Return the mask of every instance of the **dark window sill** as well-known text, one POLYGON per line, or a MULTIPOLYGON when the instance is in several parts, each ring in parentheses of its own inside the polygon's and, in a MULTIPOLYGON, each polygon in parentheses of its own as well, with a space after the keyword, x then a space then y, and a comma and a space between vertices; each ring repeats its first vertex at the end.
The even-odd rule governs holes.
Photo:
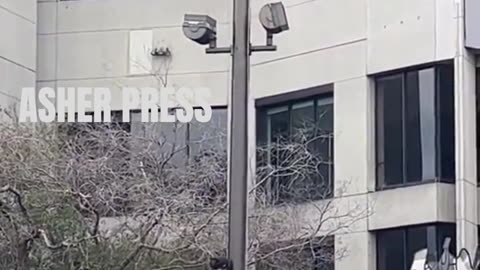
POLYGON ((428 179, 423 181, 415 182, 405 183, 393 185, 384 186, 380 187, 376 186, 376 191, 380 191, 389 190, 393 189, 410 187, 415 186, 423 185, 427 184, 438 183, 455 184, 455 181, 451 179, 428 179))
POLYGON ((276 202, 270 202, 270 206, 273 207, 280 207, 288 205, 293 205, 298 206, 307 205, 312 203, 326 201, 331 200, 335 198, 334 196, 327 196, 329 197, 311 199, 309 200, 284 200, 276 202))
POLYGON ((317 202, 321 201, 330 200, 334 198, 334 189, 333 184, 328 190, 318 191, 322 194, 311 195, 313 194, 297 194, 294 196, 279 196, 275 198, 268 198, 267 201, 271 206, 277 206, 288 205, 292 204, 297 205, 307 204, 313 202, 317 202))

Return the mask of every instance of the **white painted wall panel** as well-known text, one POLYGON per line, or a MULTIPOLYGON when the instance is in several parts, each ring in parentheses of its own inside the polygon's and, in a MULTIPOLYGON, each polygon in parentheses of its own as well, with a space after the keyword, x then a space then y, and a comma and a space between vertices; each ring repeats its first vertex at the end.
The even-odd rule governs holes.
MULTIPOLYGON (((464 183, 468 186, 464 189, 463 197, 464 195, 464 204, 461 206, 464 212, 464 214, 465 220, 469 222, 469 223, 476 224, 478 219, 478 210, 475 203, 470 203, 477 201, 477 186, 467 182, 464 183)), ((457 212, 459 208, 457 208, 457 212)))
POLYGON ((122 31, 116 32, 93 33, 71 34, 58 35, 58 79, 64 79, 100 78, 103 77, 124 76, 127 72, 128 44, 128 32, 122 31))
POLYGON ((13 104, 18 103, 21 95, 21 89, 25 87, 35 87, 35 73, 18 66, 2 59, 0 59, 0 106, 4 106, 13 104))
MULTIPOLYGON (((205 53, 206 47, 193 42, 186 38, 183 33, 181 28, 162 28, 153 30, 153 44, 158 47, 166 46, 172 51, 172 61, 170 67, 170 73, 181 73, 212 72, 225 71, 230 68, 230 55, 226 54, 214 55, 205 53)), ((219 37, 218 42, 218 46, 229 46, 231 42, 229 38, 230 32, 231 34, 230 26, 224 25, 220 25, 218 28, 219 37)))
POLYGON ((56 35, 40 35, 37 39, 38 43, 37 66, 37 80, 41 81, 50 80, 54 80, 56 77, 56 35))
POLYGON ((42 3, 38 3, 38 11, 37 32, 38 34, 55 33, 56 31, 57 13, 56 11, 57 7, 57 3, 55 2, 40 2, 42 3))
MULTIPOLYGON (((229 70, 230 64, 230 58, 226 55, 206 55, 204 47, 194 43, 185 38, 180 28, 171 28, 167 29, 157 29, 152 32, 152 39, 145 40, 135 36, 130 36, 130 31, 118 31, 63 34, 58 35, 58 79, 81 79, 144 74, 148 71, 151 63, 161 61, 162 57, 153 57, 149 54, 153 44, 166 45, 172 53, 171 63, 169 69, 169 74, 182 74, 202 72, 217 72, 229 70), (143 67, 139 67, 137 54, 143 54, 143 67), (128 70, 137 65, 137 70, 130 74, 128 70)), ((52 43, 53 35, 46 35, 50 38, 47 46, 41 50, 51 51, 54 43, 52 43)))
POLYGON ((58 12, 59 28, 59 32, 100 31, 119 29, 140 29, 158 27, 165 27, 180 26, 183 21, 183 17, 185 13, 204 13, 216 18, 218 22, 227 22, 231 12, 227 8, 229 1, 217 0, 202 1, 194 0, 181 0, 169 1, 147 0, 102 0, 100 1, 84 0, 82 1, 70 1, 60 2, 58 12))
POLYGON ((477 216, 478 220, 477 219, 477 224, 480 224, 480 200, 478 198, 480 198, 480 188, 477 188, 477 216))
POLYGON ((456 32, 457 20, 455 19, 456 15, 456 0, 436 0, 436 14, 435 29, 436 39, 435 46, 436 60, 452 59, 455 55, 456 49, 456 32))
POLYGON ((34 22, 36 22, 37 14, 36 5, 37 7, 37 1, 35 0, 0 0, 0 6, 11 11, 19 16, 23 17, 28 20, 34 22))
MULTIPOLYGON (((258 53, 253 55, 252 63, 261 62, 267 60, 280 58, 307 52, 318 49, 330 47, 366 38, 367 25, 366 8, 366 0, 331 0, 313 1, 291 0, 284 2, 290 26, 290 30, 275 36, 274 41, 278 47, 278 51, 273 53, 258 53)), ((252 44, 265 44, 265 32, 258 19, 258 13, 262 5, 272 1, 264 0, 252 1, 252 44)))
MULTIPOLYGON (((169 76, 169 85, 177 89, 181 87, 188 87, 193 89, 197 87, 205 87, 210 89, 211 95, 208 100, 212 106, 225 106, 227 103, 227 95, 230 82, 226 73, 207 73, 205 74, 173 75, 169 76)), ((122 109, 122 99, 120 89, 123 87, 157 87, 161 89, 159 86, 158 81, 150 76, 140 76, 138 77, 128 77, 108 79, 80 80, 58 80, 58 87, 105 87, 109 88, 114 92, 119 94, 112 94, 112 109, 122 109)), ((49 82, 42 82, 42 85, 48 85, 49 82)))
POLYGON ((335 236, 335 247, 337 254, 342 254, 344 251, 344 256, 336 256, 338 257, 335 262, 335 269, 375 269, 373 264, 371 266, 371 258, 374 257, 375 251, 374 249, 372 250, 370 242, 373 237, 370 232, 360 232, 356 233, 353 233, 335 236))
POLYGON ((36 25, 33 23, 15 15, 4 9, 0 9, 0 31, 3 37, 0 46, 0 57, 6 58, 35 71, 36 65, 36 25))
POLYGON ((405 0, 401 1, 393 0, 369 0, 368 5, 369 11, 368 26, 368 73, 374 73, 433 61, 435 58, 435 0, 405 0))
POLYGON ((128 75, 149 74, 152 72, 152 57, 150 54, 153 48, 153 34, 152 30, 135 30, 129 32, 129 53, 127 57, 128 65, 128 75))
POLYGON ((376 230, 418 224, 434 222, 438 221, 438 201, 437 203, 438 191, 437 186, 442 184, 427 184, 381 191, 369 194, 369 199, 373 205, 372 215, 368 219, 369 230, 376 230))
POLYGON ((456 198, 455 189, 455 185, 449 184, 438 184, 437 187, 437 198, 438 212, 437 220, 443 222, 455 222, 456 216, 456 207, 455 196, 456 198))
POLYGON ((368 169, 374 167, 374 160, 368 160, 369 145, 368 118, 369 95, 368 82, 366 77, 362 78, 356 79, 336 83, 334 89, 334 129, 335 139, 334 143, 335 151, 334 159, 335 169, 335 186, 336 194, 341 195, 348 195, 368 192, 368 169))
POLYGON ((344 80, 365 76, 366 72, 366 59, 365 54, 366 46, 366 42, 359 42, 326 50, 321 50, 306 54, 286 58, 271 62, 258 63, 252 67, 251 82, 251 87, 252 95, 256 98, 292 91, 344 80))

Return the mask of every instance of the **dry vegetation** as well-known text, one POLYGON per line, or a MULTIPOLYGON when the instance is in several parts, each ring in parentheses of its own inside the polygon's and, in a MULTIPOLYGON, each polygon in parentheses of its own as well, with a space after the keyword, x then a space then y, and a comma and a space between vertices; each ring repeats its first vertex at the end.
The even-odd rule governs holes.
MULTIPOLYGON (((195 141, 179 143, 174 131, 165 136, 162 132, 144 133, 130 132, 115 124, 99 124, 39 125, 33 126, 5 122, 0 127, 0 269, 70 269, 74 270, 87 269, 207 269, 209 257, 225 255, 227 228, 227 194, 226 189, 227 159, 225 147, 211 147, 215 144, 225 144, 225 133, 211 130, 195 141)), ((255 205, 249 215, 249 266, 257 265, 257 269, 313 269, 326 269, 334 257, 345 256, 345 250, 331 248, 333 234, 347 229, 356 222, 366 217, 366 210, 356 206, 343 211, 337 207, 334 200, 327 199, 332 191, 328 186, 318 186, 318 177, 312 180, 323 160, 311 152, 311 143, 324 138, 304 137, 258 149, 258 157, 275 152, 279 161, 275 166, 259 162, 256 175, 256 185, 251 187, 250 194, 255 205), (281 177, 286 184, 279 186, 271 183, 281 177), (310 205, 308 215, 304 215, 305 205, 310 205)))

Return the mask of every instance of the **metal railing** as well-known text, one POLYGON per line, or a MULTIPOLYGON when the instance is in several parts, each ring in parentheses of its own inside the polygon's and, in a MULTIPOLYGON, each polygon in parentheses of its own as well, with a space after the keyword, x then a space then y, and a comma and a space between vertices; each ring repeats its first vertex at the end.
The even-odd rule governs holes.
POLYGON ((443 251, 441 256, 438 262, 434 262, 428 261, 427 256, 428 250, 424 249, 417 252, 410 270, 476 270, 480 270, 480 251, 478 246, 473 259, 470 253, 467 249, 463 248, 458 252, 458 255, 452 255, 449 251, 450 244, 451 238, 446 238, 442 247, 443 251), (421 265, 423 265, 423 269, 422 269, 421 265))

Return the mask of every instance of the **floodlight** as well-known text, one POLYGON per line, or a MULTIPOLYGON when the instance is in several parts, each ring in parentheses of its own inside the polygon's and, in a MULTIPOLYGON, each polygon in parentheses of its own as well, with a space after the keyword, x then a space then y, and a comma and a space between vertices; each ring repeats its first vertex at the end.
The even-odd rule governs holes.
POLYGON ((259 17, 260 21, 262 25, 269 34, 277 34, 281 32, 289 30, 289 27, 286 12, 283 3, 279 2, 275 3, 270 3, 263 6, 260 12, 259 17))
POLYGON ((203 45, 208 44, 216 40, 216 20, 211 17, 206 15, 187 14, 184 16, 183 31, 186 37, 198 43, 203 45))

